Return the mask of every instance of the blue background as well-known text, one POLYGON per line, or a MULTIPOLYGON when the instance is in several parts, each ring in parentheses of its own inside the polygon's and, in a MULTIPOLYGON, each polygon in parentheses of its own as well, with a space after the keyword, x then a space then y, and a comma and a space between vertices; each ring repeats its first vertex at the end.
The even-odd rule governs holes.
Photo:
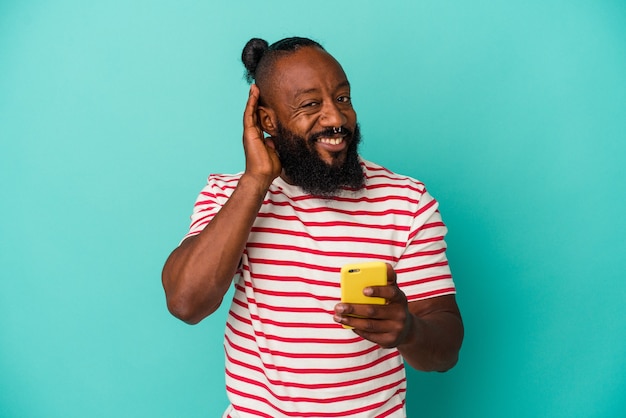
POLYGON ((236 172, 242 170, 241 117, 248 90, 238 56, 248 38, 259 36, 271 41, 299 34, 317 39, 342 63, 353 85, 353 98, 364 135, 363 155, 394 170, 423 180, 438 200, 449 229, 449 255, 467 331, 459 365, 445 375, 409 372, 408 417, 626 417, 626 221, 626 2, 617 0, 435 1, 386 2, 346 1, 293 2, 141 1, 1 0, 0 5, 0 345, 0 417, 218 417, 224 408, 222 335, 227 306, 193 328, 168 315, 160 282, 161 265, 186 231, 193 203, 209 172, 236 172))

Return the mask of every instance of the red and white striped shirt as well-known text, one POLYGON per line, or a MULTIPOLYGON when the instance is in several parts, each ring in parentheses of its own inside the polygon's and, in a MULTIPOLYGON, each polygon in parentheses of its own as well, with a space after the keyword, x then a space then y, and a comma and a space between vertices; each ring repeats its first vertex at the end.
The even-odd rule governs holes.
MULTIPOLYGON (((337 196, 325 199, 313 197, 278 177, 270 187, 250 233, 238 273, 234 279, 235 291, 226 326, 224 343, 226 362, 226 388, 231 404, 223 416, 233 418, 263 417, 268 418, 291 417, 405 417, 406 380, 403 360, 397 349, 385 349, 356 335, 333 321, 334 306, 340 301, 340 269, 343 264, 367 261, 389 262, 396 271, 398 284, 410 301, 456 293, 445 253, 446 245, 444 239, 447 230, 437 209, 438 205, 418 180, 395 174, 376 164, 361 159, 366 177, 365 187, 359 191, 344 190, 337 196)), ((208 224, 234 191, 241 174, 233 175, 211 175, 196 202, 188 236, 198 234, 208 224)))

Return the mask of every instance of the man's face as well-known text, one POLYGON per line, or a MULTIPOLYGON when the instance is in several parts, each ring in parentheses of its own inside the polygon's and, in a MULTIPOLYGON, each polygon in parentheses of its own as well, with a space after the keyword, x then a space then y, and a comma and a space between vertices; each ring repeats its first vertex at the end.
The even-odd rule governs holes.
POLYGON ((350 86, 344 71, 336 60, 323 50, 313 47, 305 47, 280 59, 275 63, 271 95, 272 107, 275 113, 277 129, 272 135, 286 175, 290 181, 301 186, 308 179, 328 182, 335 175, 333 184, 315 186, 310 184, 304 189, 311 192, 314 188, 319 192, 326 189, 323 194, 330 194, 341 186, 356 187, 362 186, 362 171, 359 164, 360 181, 355 180, 357 174, 351 174, 350 179, 346 178, 347 172, 354 172, 354 162, 358 164, 357 147, 359 138, 355 112, 352 106, 350 95, 350 86), (349 169, 342 168, 349 160, 352 165, 349 169), (342 169, 344 174, 340 176, 342 169))

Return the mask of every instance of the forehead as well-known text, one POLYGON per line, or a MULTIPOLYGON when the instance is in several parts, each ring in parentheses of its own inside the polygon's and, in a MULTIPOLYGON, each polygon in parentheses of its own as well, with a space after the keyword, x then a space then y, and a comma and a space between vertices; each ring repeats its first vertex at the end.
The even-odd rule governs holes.
POLYGON ((275 64, 272 78, 274 90, 282 100, 290 100, 304 92, 322 92, 333 91, 339 87, 347 85, 348 80, 340 64, 328 53, 316 47, 304 47, 277 60, 275 64))

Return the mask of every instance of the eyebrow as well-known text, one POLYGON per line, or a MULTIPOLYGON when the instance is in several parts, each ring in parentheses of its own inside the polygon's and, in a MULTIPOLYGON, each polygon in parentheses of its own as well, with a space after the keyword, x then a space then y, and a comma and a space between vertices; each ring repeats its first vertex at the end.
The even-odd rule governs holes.
MULTIPOLYGON (((318 88, 311 88, 309 89, 304 89, 296 91, 294 97, 299 97, 302 95, 308 94, 310 93, 314 93, 318 91, 318 88)), ((350 84, 348 80, 345 80, 337 85, 335 89, 338 89, 346 87, 350 87, 350 84)))

